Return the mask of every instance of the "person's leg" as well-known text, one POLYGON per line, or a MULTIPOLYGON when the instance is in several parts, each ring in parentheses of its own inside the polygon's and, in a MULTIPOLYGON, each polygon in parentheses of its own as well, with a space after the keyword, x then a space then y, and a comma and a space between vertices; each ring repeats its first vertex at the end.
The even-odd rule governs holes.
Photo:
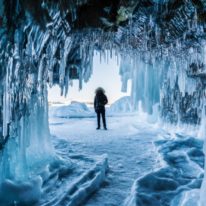
POLYGON ((97 111, 97 129, 100 129, 100 113, 101 112, 97 111))
POLYGON ((105 131, 107 128, 106 123, 105 110, 102 110, 102 118, 103 124, 105 131))

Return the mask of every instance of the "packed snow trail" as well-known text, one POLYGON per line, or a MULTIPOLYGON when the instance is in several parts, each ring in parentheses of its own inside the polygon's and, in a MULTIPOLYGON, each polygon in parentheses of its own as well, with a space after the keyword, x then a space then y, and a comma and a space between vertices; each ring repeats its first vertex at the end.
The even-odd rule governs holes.
POLYGON ((136 179, 156 169, 160 165, 158 153, 153 143, 161 133, 161 129, 155 129, 155 127, 142 121, 138 121, 138 117, 134 116, 127 116, 123 117, 112 117, 108 118, 108 131, 100 130, 96 131, 96 118, 85 118, 77 119, 79 118, 70 119, 50 118, 50 124, 51 134, 57 138, 64 139, 70 143, 73 151, 76 154, 80 154, 86 156, 90 156, 106 154, 108 155, 109 165, 109 169, 107 177, 102 186, 85 204, 87 206, 113 206, 122 205, 129 194, 133 183, 136 179))

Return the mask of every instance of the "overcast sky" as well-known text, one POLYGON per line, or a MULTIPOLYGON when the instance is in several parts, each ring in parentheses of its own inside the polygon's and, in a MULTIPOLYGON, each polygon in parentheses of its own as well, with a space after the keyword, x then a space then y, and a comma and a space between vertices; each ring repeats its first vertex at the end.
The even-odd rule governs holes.
POLYGON ((93 102, 95 89, 100 86, 104 88, 106 90, 106 94, 108 97, 109 103, 112 103, 118 99, 123 96, 130 95, 130 85, 127 93, 122 93, 121 90, 121 78, 119 74, 119 66, 117 62, 116 58, 109 59, 109 62, 107 63, 103 61, 100 64, 100 58, 99 53, 95 53, 93 61, 93 74, 90 79, 89 82, 83 85, 83 89, 79 92, 78 85, 78 80, 74 81, 74 86, 70 88, 69 87, 69 92, 67 97, 65 98, 61 96, 60 95, 60 90, 58 86, 56 86, 50 89, 49 90, 48 96, 49 102, 62 102, 66 103, 72 101, 89 102, 93 102))

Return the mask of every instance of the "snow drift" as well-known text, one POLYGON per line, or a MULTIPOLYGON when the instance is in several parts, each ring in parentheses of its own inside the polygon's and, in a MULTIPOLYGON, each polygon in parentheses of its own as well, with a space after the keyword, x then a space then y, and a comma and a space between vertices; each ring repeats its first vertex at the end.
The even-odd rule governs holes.
MULTIPOLYGON (((49 111, 49 113, 50 117, 65 118, 89 118, 96 117, 96 114, 93 107, 90 108, 84 103, 74 101, 70 103, 72 104, 61 106, 50 106, 49 111)), ((120 115, 130 115, 135 114, 132 104, 132 100, 130 96, 124 96, 113 103, 110 107, 106 107, 107 116, 111 116, 109 117, 120 115)))
POLYGON ((72 104, 61 106, 52 106, 50 109, 50 115, 54 117, 63 118, 75 118, 94 117, 95 115, 94 111, 90 108, 89 109, 85 103, 82 103, 74 101, 70 103, 72 104))
POLYGON ((125 113, 129 113, 134 112, 134 110, 132 104, 132 100, 130 96, 125 96, 121 98, 112 104, 109 109, 109 112, 112 114, 125 113))

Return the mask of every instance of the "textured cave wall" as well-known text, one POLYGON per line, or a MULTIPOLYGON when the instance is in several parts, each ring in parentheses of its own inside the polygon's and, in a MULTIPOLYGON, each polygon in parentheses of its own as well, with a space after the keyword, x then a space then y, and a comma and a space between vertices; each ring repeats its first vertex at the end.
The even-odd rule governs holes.
MULTIPOLYGON (((30 106, 34 98, 40 104, 45 101, 43 93, 46 89, 48 83, 52 86, 53 84, 58 83, 62 89, 62 93, 66 94, 70 83, 69 81, 69 77, 73 78, 69 71, 74 68, 77 72, 77 78, 88 80, 88 75, 83 75, 91 64, 92 59, 85 55, 83 60, 81 57, 80 49, 76 43, 78 40, 71 36, 67 35, 71 29, 67 21, 67 24, 59 12, 58 14, 59 9, 54 8, 50 10, 42 9, 43 5, 38 4, 40 1, 30 4, 28 2, 18 1, 4 1, 4 11, 1 11, 3 17, 2 24, 0 31, 1 40, 0 43, 0 62, 1 72, 0 76, 1 80, 1 119, 1 132, 4 140, 8 135, 7 133, 10 122, 15 122, 20 120, 24 116, 30 114, 31 107, 30 106), (54 21, 52 26, 51 19, 54 21), (33 8, 39 8, 36 10, 33 8), (38 13, 33 13, 34 11, 38 13)), ((85 48, 89 57, 92 55, 88 48, 85 48)))
POLYGON ((202 111, 204 103, 203 101, 204 99, 206 86, 201 81, 197 79, 194 79, 194 81, 197 86, 193 92, 181 92, 177 82, 179 80, 176 80, 175 86, 171 87, 169 83, 165 83, 163 90, 164 91, 164 95, 161 100, 161 114, 162 118, 168 122, 171 122, 176 124, 178 123, 195 124, 199 124, 201 123, 202 111))

